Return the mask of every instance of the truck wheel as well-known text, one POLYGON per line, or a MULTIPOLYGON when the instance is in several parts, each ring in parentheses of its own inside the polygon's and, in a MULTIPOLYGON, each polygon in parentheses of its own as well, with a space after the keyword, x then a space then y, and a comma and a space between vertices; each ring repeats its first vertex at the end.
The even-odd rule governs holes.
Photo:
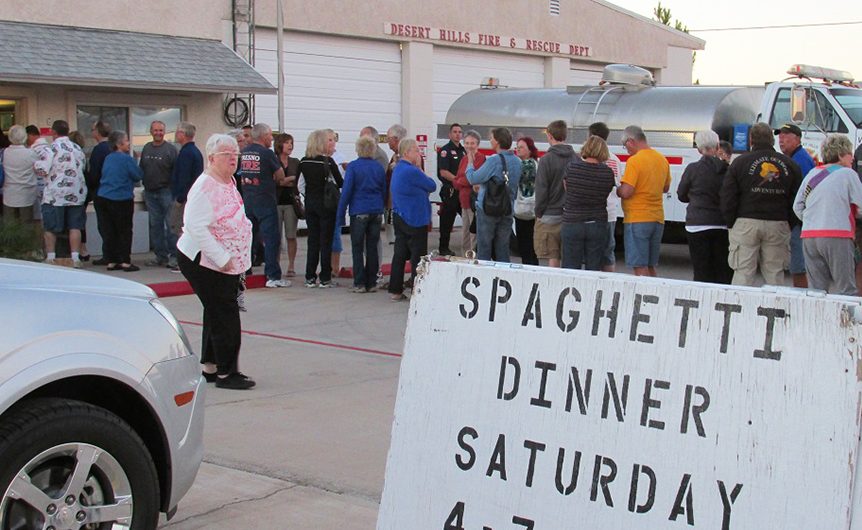
POLYGON ((22 403, 0 421, 0 491, 4 492, 0 502, 0 530, 51 528, 56 530, 87 528, 128 528, 134 530, 154 530, 158 522, 159 483, 151 455, 141 439, 126 422, 107 410, 78 401, 63 399, 38 399, 22 403))

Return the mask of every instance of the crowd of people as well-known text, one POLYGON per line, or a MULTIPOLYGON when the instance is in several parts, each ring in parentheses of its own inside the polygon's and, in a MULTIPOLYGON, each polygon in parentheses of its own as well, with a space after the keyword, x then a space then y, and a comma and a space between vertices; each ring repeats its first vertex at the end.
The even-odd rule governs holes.
MULTIPOLYGON (((620 141, 628 154, 624 172, 620 175, 620 159, 607 149, 608 127, 600 121, 589 126, 588 137, 578 153, 567 142, 567 124, 560 119, 546 126, 548 151, 539 159, 533 138, 518 137, 514 151, 512 133, 504 128, 492 129, 489 140, 493 154, 486 156, 477 150, 481 138, 476 131, 463 132, 459 124, 450 126, 450 141, 438 151, 438 176, 441 182, 440 255, 450 255, 450 218, 459 213, 462 218, 462 250, 477 250, 478 259, 509 261, 509 236, 514 227, 522 263, 537 264, 541 258, 548 266, 614 272, 616 220, 621 209, 626 263, 636 275, 656 276, 664 228, 663 195, 669 192, 672 177, 666 156, 651 147, 644 131, 635 124, 626 128, 620 141), (506 188, 510 208, 487 207, 492 190, 506 188)), ((783 285, 785 270, 789 270, 794 285, 850 295, 857 294, 857 272, 862 246, 862 230, 856 230, 856 216, 861 216, 858 192, 862 188, 859 164, 862 146, 855 148, 845 135, 827 135, 820 148, 821 166, 802 145, 802 130, 790 122, 775 131, 765 123, 756 123, 749 131, 750 151, 734 157, 732 146, 710 130, 699 131, 694 138, 701 159, 687 166, 677 187, 677 197, 687 205, 686 228, 694 281, 754 286, 759 272, 766 284, 783 285), (777 134, 779 149, 773 148, 777 134)))
MULTIPOLYGON (((362 129, 352 162, 336 151, 337 134, 329 128, 311 132, 303 158, 293 158, 294 138, 261 123, 210 137, 205 148, 207 164, 195 143, 195 125, 179 122, 175 134, 179 149, 165 140, 165 123, 154 121, 139 160, 130 154, 129 135, 98 121, 90 131, 97 143, 87 159, 82 137, 60 119, 52 124, 50 143, 31 127, 13 126, 2 152, 4 218, 31 224, 41 218, 46 263, 55 262, 57 235, 67 234, 74 267, 89 259, 86 243, 86 206, 92 201, 103 243, 102 256, 92 263, 127 272, 140 270, 131 260, 134 188, 142 182, 154 258, 145 264, 183 272, 204 307, 202 359, 204 378, 222 388, 247 389, 256 383, 239 370, 240 312, 244 307, 245 275, 263 263, 267 288, 289 287, 295 275, 298 222, 304 218, 308 232, 304 285, 308 288, 333 288, 340 268, 341 233, 349 218, 354 293, 369 293, 385 286, 392 301, 406 300, 422 256, 428 254, 428 234, 432 219, 432 196, 438 184, 425 174, 423 153, 401 124, 390 126, 385 137, 393 155, 389 158, 378 144, 378 131, 371 125, 362 129), (383 239, 394 245, 389 281, 385 283, 381 264, 383 239), (288 269, 281 270, 281 241, 287 244, 288 269)), ((608 146, 609 128, 602 122, 593 123, 579 152, 566 142, 568 126, 561 119, 546 126, 547 151, 541 158, 532 137, 516 137, 504 126, 489 131, 490 155, 479 150, 481 134, 452 123, 448 143, 437 151, 440 230, 439 255, 455 255, 450 247, 455 218, 462 216, 461 251, 480 260, 510 261, 510 241, 513 229, 522 264, 615 272, 616 221, 622 210, 626 264, 638 275, 656 276, 664 227, 663 196, 670 190, 671 174, 666 156, 651 147, 644 131, 635 124, 624 129, 620 142, 628 154, 624 172, 608 146)), ((856 272, 862 246, 855 219, 862 214, 862 173, 857 174, 860 153, 843 134, 828 135, 820 148, 820 166, 801 145, 802 131, 792 123, 775 130, 762 122, 750 127, 750 150, 733 158, 732 149, 711 130, 699 131, 694 139, 701 158, 687 166, 676 189, 679 200, 688 204, 685 225, 695 281, 754 286, 758 271, 767 284, 782 285, 788 266, 795 285, 850 295, 857 294, 856 272)))

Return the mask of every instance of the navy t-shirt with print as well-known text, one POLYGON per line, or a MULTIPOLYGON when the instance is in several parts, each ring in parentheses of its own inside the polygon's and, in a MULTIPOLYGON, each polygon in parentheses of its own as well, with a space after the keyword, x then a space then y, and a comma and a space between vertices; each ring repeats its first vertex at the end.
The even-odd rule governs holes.
POLYGON ((242 150, 240 161, 240 172, 242 179, 242 187, 244 199, 259 202, 270 200, 275 204, 276 198, 276 184, 273 176, 282 166, 276 154, 271 150, 259 144, 252 144, 242 150))

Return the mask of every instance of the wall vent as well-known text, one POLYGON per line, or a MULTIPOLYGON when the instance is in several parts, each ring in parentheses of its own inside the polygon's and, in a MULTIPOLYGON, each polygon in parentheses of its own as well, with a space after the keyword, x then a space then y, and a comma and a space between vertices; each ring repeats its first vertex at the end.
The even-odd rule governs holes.
POLYGON ((560 0, 549 0, 549 11, 550 15, 555 16, 559 16, 560 14, 560 0))

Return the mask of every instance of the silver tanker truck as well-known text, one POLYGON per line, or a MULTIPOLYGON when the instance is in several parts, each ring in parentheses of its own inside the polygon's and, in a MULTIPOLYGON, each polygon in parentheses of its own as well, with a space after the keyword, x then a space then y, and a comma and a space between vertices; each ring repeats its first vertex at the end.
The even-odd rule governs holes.
POLYGON ((620 142, 622 130, 629 125, 639 125, 645 130, 650 144, 666 156, 671 166, 673 182, 664 199, 665 216, 668 222, 685 222, 685 205, 676 199, 676 186, 685 167, 700 157, 694 146, 694 135, 697 130, 712 129, 723 139, 732 142, 736 153, 748 150, 748 129, 753 123, 764 121, 776 129, 789 122, 797 123, 803 130, 803 145, 813 154, 818 154, 820 145, 826 133, 844 133, 858 146, 862 142, 862 92, 849 73, 805 65, 794 65, 787 73, 792 77, 760 87, 738 86, 656 86, 649 71, 630 65, 609 65, 605 69, 601 83, 596 86, 572 86, 554 89, 528 89, 492 87, 473 90, 457 99, 447 113, 447 123, 438 127, 437 148, 448 142, 448 124, 457 122, 466 129, 476 129, 485 139, 492 128, 502 126, 510 128, 515 138, 530 135, 541 151, 547 148, 545 128, 552 120, 565 119, 569 125, 568 141, 578 149, 586 137, 589 124, 603 120, 611 130, 610 149, 624 162, 628 157, 620 142))

